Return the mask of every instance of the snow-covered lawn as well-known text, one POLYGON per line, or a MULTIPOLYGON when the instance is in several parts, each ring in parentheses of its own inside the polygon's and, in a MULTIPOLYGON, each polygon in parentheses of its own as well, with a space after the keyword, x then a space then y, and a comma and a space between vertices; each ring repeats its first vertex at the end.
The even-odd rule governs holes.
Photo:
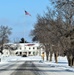
POLYGON ((0 64, 1 65, 2 65, 13 62, 14 61, 34 61, 34 63, 38 64, 36 63, 43 65, 48 65, 53 67, 65 69, 65 70, 74 72, 74 67, 69 67, 68 64, 66 57, 58 57, 58 63, 55 63, 54 61, 54 57, 52 61, 52 62, 47 61, 45 60, 43 61, 41 57, 42 56, 30 56, 26 57, 16 56, 0 56, 1 59, 0 64), (36 62, 37 61, 39 62, 36 62))
POLYGON ((68 66, 67 58, 65 57, 63 57, 59 56, 58 59, 58 63, 55 63, 54 60, 51 62, 44 62, 44 64, 47 64, 53 67, 60 68, 64 69, 64 70, 68 71, 72 72, 70 71, 74 72, 74 67, 72 67, 68 66))

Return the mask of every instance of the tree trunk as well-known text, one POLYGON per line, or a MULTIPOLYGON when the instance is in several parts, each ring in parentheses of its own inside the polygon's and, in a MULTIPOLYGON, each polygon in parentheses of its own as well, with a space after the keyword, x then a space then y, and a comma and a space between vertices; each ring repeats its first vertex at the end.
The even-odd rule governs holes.
POLYGON ((68 65, 69 67, 70 65, 70 60, 68 56, 67 55, 68 65))
POLYGON ((73 58, 73 67, 74 65, 74 56, 73 58))
POLYGON ((57 63, 58 62, 57 57, 58 57, 58 53, 54 53, 55 63, 57 63))
POLYGON ((52 54, 54 53, 50 52, 50 61, 52 61, 52 54))
POLYGON ((49 57, 48 59, 49 55, 48 52, 47 54, 46 52, 46 61, 48 61, 49 57))
POLYGON ((3 54, 3 48, 4 50, 3 43, 1 49, 1 54, 3 54))
POLYGON ((68 55, 70 56, 67 56, 68 63, 69 64, 67 65, 72 67, 74 63, 74 60, 72 55, 68 55))

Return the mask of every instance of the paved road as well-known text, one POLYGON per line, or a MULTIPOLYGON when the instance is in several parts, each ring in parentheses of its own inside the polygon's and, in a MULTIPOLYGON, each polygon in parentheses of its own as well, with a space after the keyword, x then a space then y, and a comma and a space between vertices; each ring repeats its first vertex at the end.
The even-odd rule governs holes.
POLYGON ((55 67, 50 65, 43 65, 43 63, 38 62, 26 61, 22 62, 24 61, 15 62, 17 61, 13 62, 11 62, 11 64, 4 65, 2 66, 1 64, 0 69, 0 75, 65 75, 63 74, 70 75, 74 75, 74 72, 70 72, 59 67, 55 67))
POLYGON ((44 75, 46 74, 42 74, 38 72, 40 70, 32 63, 34 62, 28 61, 27 61, 21 65, 17 68, 15 72, 14 72, 10 75, 44 75))
POLYGON ((0 66, 0 75, 45 75, 45 73, 39 71, 39 69, 32 63, 34 62, 28 61, 24 61, 26 62, 21 61, 23 62, 20 61, 18 62, 11 62, 11 64, 7 64, 2 66, 0 66))

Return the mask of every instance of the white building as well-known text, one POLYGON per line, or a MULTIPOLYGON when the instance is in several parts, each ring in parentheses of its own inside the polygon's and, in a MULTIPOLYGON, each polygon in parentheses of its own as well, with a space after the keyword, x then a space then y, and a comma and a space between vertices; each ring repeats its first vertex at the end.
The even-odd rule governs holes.
MULTIPOLYGON (((5 55, 6 53, 8 54, 17 55, 21 55, 26 54, 26 56, 30 56, 35 55, 33 56, 37 55, 41 55, 44 50, 43 49, 40 45, 39 43, 20 43, 16 44, 11 44, 11 45, 13 48, 18 47, 14 50, 9 51, 11 50, 8 51, 12 53, 8 53, 5 51, 5 55)), ((4 54, 4 51, 3 52, 4 54)))

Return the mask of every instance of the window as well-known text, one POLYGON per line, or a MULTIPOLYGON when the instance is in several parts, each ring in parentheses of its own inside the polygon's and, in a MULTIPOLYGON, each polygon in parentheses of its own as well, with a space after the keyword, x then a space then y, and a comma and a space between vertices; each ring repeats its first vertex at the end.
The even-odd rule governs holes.
POLYGON ((20 49, 21 51, 21 46, 20 49))
POLYGON ((31 49, 30 46, 29 49, 31 49))
POLYGON ((31 52, 28 53, 31 54, 31 52))
POLYGON ((39 47, 36 48, 39 49, 39 47))
POLYGON ((32 48, 35 49, 35 47, 32 48))

